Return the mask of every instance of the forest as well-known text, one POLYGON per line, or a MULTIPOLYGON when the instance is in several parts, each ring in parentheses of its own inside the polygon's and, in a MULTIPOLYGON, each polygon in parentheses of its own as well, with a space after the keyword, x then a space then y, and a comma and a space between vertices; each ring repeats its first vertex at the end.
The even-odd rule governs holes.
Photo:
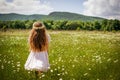
MULTIPOLYGON (((120 30, 120 21, 116 19, 115 20, 111 20, 105 19, 100 21, 95 20, 97 21, 85 21, 77 20, 71 21, 73 20, 42 20, 42 21, 45 25, 47 29, 52 30, 86 30, 93 31, 91 30, 106 31, 116 31, 120 30)), ((0 21, 0 30, 15 29, 31 29, 32 27, 33 22, 38 21, 40 20, 14 20, 12 21, 0 21)))

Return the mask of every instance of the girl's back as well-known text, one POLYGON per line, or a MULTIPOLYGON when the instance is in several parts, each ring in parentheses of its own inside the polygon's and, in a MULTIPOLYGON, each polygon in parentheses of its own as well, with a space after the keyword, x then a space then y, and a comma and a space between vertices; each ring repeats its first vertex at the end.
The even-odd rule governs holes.
POLYGON ((45 72, 49 69, 50 65, 49 66, 48 53, 48 45, 50 41, 50 37, 46 32, 46 30, 44 24, 40 22, 35 22, 33 25, 33 29, 31 31, 28 42, 29 42, 30 49, 30 53, 27 60, 25 64, 25 69, 28 70, 35 70, 45 72))

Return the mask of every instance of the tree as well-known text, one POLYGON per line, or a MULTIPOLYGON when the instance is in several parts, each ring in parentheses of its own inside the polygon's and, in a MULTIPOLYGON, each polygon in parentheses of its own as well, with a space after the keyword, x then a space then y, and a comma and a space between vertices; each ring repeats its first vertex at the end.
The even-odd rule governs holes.
POLYGON ((97 21, 94 22, 94 27, 96 30, 100 30, 101 28, 101 24, 97 21))
POLYGON ((45 25, 47 29, 52 29, 53 21, 54 20, 45 20, 47 21, 43 21, 43 22, 45 25))
POLYGON ((25 23, 25 28, 28 29, 32 28, 33 21, 31 20, 27 20, 25 23))
POLYGON ((79 28, 80 24, 78 22, 74 21, 68 21, 65 26, 66 26, 66 29, 69 30, 76 30, 78 26, 79 28))
POLYGON ((113 22, 114 30, 120 30, 120 21, 115 19, 113 22))
POLYGON ((106 18, 104 21, 103 19, 101 26, 101 30, 106 31, 107 30, 106 26, 108 21, 106 18))

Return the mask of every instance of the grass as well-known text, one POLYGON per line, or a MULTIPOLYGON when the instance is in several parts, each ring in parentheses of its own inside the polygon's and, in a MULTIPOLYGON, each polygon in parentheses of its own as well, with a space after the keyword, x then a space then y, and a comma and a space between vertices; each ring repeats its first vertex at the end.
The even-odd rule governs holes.
MULTIPOLYGON (((38 80, 120 80, 120 32, 108 32, 88 31, 48 31, 51 37, 51 41, 49 51, 49 60, 51 65, 51 69, 48 72, 41 74, 38 80)), ((29 54, 27 41, 29 33, 29 30, 10 30, 6 32, 0 32, 0 79, 3 80, 36 80, 35 76, 34 71, 27 71, 24 69, 24 65, 27 58, 29 54)))

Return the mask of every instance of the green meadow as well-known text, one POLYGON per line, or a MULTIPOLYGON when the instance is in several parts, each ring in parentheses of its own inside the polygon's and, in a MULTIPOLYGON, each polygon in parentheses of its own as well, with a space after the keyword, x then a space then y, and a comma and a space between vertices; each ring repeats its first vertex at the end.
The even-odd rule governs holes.
MULTIPOLYGON (((48 31, 51 37, 51 41, 49 45, 49 61, 51 66, 49 71, 41 74, 37 80, 120 80, 120 32, 112 32, 92 31, 55 31, 51 30, 53 31, 48 31)), ((24 69, 24 65, 27 58, 29 54, 28 39, 29 31, 31 30, 9 30, 5 32, 0 31, 0 80, 36 80, 36 79, 34 71, 28 71, 24 69)))

